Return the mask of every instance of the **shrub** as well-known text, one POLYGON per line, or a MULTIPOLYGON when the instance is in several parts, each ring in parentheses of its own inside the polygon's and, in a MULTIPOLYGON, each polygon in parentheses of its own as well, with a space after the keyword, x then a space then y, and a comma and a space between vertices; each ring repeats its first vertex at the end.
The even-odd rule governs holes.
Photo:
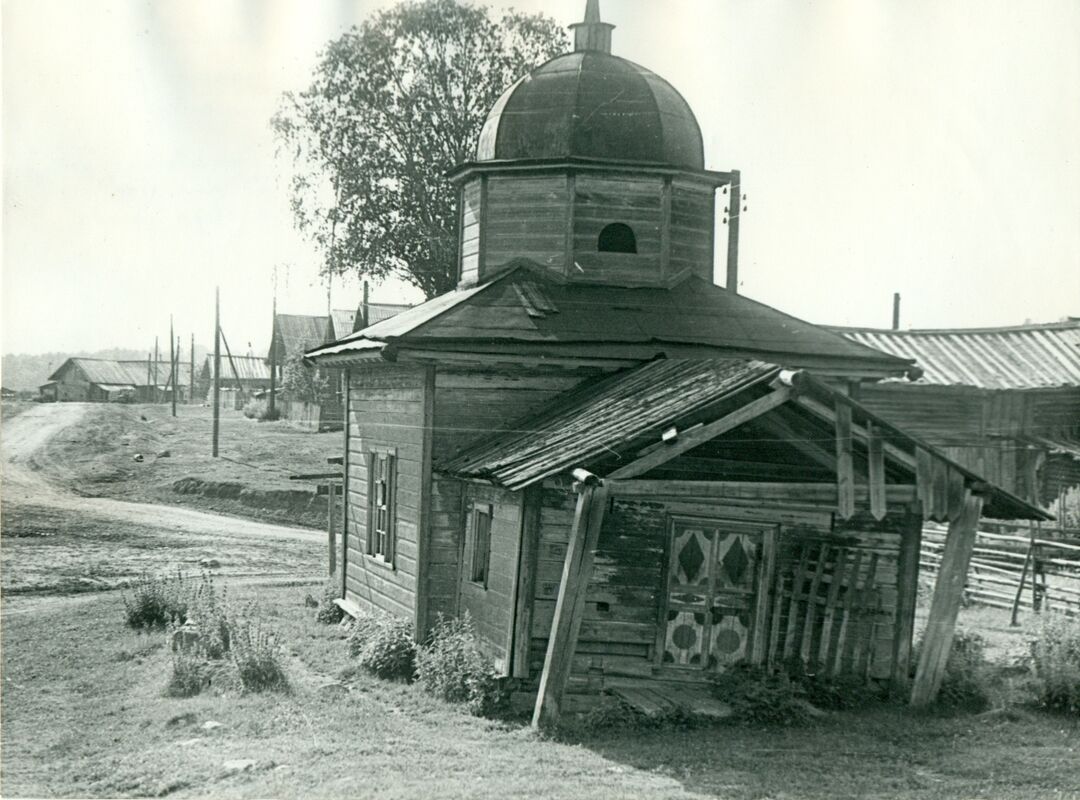
POLYGON ((205 660, 200 654, 193 652, 175 651, 172 657, 172 673, 166 689, 166 694, 174 697, 189 697, 200 693, 207 683, 208 673, 208 666, 205 660))
POLYGON ((462 618, 447 618, 440 616, 428 642, 417 651, 416 668, 417 677, 424 689, 433 696, 452 703, 464 703, 474 715, 487 715, 497 710, 505 700, 500 684, 489 659, 480 649, 470 616, 466 613, 462 618))
POLYGON ((198 648, 207 659, 222 659, 229 652, 232 637, 225 590, 221 589, 220 597, 210 575, 204 574, 199 584, 192 593, 188 608, 187 621, 195 626, 199 635, 198 648))
POLYGON ((236 669, 236 675, 244 692, 258 692, 270 690, 284 691, 288 689, 288 683, 282 662, 281 650, 273 635, 263 627, 261 622, 255 614, 249 611, 249 615, 238 618, 231 627, 231 646, 230 653, 236 669))
POLYGON ((1080 715, 1080 618, 1047 611, 1041 615, 1037 637, 1031 644, 1032 665, 1037 702, 1044 708, 1080 715))
POLYGON ((243 406, 243 413, 245 417, 259 421, 272 421, 280 418, 280 410, 275 406, 273 412, 270 411, 268 401, 263 399, 251 399, 243 406))
MULTIPOLYGON (((974 711, 982 711, 990 704, 989 682, 989 666, 985 657, 986 640, 978 634, 957 629, 954 634, 953 642, 936 702, 941 708, 974 711)), ((913 667, 919 663, 923 641, 919 641, 913 653, 912 663, 913 667)))
POLYGON ((762 667, 749 665, 735 665, 716 677, 714 687, 716 696, 732 708, 734 721, 751 724, 774 725, 794 725, 807 723, 811 715, 810 705, 803 696, 804 692, 799 683, 791 679, 786 672, 770 670, 762 667))
POLYGON ((415 673, 416 648, 412 636, 412 626, 408 621, 380 613, 369 613, 357 618, 352 627, 348 643, 350 653, 358 659, 359 666, 379 678, 411 681, 415 673))
POLYGON ((331 577, 324 585, 322 593, 317 602, 317 609, 315 617, 317 622, 328 625, 340 623, 344 616, 344 611, 334 602, 338 597, 338 588, 340 584, 340 577, 331 577))
POLYGON ((182 574, 178 571, 175 577, 143 575, 138 578, 130 589, 130 595, 126 590, 122 596, 125 609, 125 622, 129 627, 139 630, 160 629, 175 624, 182 624, 187 618, 188 610, 189 590, 182 574))

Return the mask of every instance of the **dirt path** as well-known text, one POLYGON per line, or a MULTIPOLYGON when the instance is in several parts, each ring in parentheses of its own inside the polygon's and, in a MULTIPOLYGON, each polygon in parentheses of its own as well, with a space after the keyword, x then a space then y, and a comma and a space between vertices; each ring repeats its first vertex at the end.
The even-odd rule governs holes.
POLYGON ((78 513, 83 512, 132 524, 176 532, 184 532, 200 535, 218 535, 227 530, 229 535, 267 537, 305 541, 321 541, 323 535, 312 530, 264 523, 170 506, 128 502, 107 498, 92 498, 79 496, 50 481, 29 466, 31 457, 52 438, 67 428, 78 423, 86 413, 86 405, 74 403, 53 403, 40 405, 4 423, 0 433, 0 451, 3 468, 3 498, 5 504, 46 506, 78 513))
POLYGON ((252 584, 323 581, 325 535, 315 530, 284 526, 178 507, 100 497, 82 497, 62 483, 64 472, 51 464, 47 475, 35 468, 38 454, 54 439, 85 420, 85 404, 43 404, 4 422, 0 435, 4 541, 0 557, 5 616, 59 604, 77 604, 123 585, 142 574, 180 571, 192 575, 206 570, 230 583, 252 584))

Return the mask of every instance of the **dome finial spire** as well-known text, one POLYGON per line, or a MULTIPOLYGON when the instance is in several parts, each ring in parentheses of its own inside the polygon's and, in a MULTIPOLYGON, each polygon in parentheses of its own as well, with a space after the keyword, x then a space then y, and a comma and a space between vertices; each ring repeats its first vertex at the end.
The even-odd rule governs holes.
POLYGON ((611 54, 611 32, 615 26, 601 21, 599 6, 599 0, 587 0, 585 15, 584 21, 570 26, 574 32, 575 44, 575 52, 588 51, 594 51, 611 54))

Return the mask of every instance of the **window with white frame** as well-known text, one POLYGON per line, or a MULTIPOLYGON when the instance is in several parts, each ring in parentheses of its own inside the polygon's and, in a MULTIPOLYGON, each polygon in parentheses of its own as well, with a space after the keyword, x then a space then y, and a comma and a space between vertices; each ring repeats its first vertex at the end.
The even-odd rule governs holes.
POLYGON ((367 452, 368 480, 368 525, 367 554, 389 563, 393 563, 395 542, 396 454, 392 451, 373 451, 367 452))
POLYGON ((470 523, 471 527, 472 548, 470 570, 470 581, 480 584, 486 588, 488 580, 490 563, 492 508, 491 504, 473 504, 470 523))

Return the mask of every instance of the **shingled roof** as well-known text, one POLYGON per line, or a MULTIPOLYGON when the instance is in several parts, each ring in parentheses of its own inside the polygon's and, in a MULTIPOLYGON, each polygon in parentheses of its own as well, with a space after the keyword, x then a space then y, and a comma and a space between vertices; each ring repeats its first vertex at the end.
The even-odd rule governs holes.
POLYGON ((692 276, 672 288, 630 288, 562 283, 527 261, 482 286, 452 291, 336 342, 309 351, 308 358, 343 361, 382 347, 495 353, 575 355, 646 360, 661 354, 757 358, 790 367, 816 368, 837 374, 902 375, 912 366, 910 360, 883 353, 692 276))

